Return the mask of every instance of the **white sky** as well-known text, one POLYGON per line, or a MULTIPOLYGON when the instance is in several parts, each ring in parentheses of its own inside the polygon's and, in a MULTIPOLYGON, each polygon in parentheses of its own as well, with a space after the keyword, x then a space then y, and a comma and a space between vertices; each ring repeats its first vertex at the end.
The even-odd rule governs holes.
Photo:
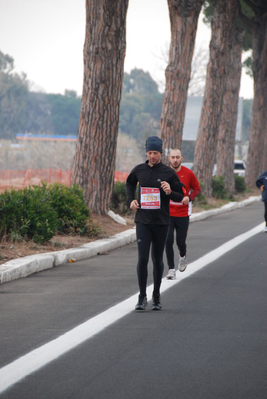
MULTIPOLYGON (((4 54, 8 54, 15 60, 15 72, 25 72, 29 81, 33 82, 32 90, 39 90, 48 93, 59 93, 64 94, 65 89, 74 90, 81 96, 83 77, 83 49, 85 29, 85 0, 0 0, 0 49, 4 54)), ((125 63, 125 71, 129 72, 136 67, 148 71, 155 80, 164 80, 164 72, 159 58, 166 45, 170 40, 170 29, 167 0, 129 0, 129 5, 127 17, 127 45, 125 63)), ((204 49, 208 49, 210 36, 210 32, 200 17, 196 43, 196 47, 200 46, 204 49)), ((242 72, 240 96, 247 98, 253 98, 253 80, 242 72)))

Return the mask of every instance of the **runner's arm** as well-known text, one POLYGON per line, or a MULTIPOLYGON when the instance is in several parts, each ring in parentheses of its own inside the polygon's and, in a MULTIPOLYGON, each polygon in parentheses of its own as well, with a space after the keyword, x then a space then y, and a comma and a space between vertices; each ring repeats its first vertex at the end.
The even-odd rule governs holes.
POLYGON ((201 192, 201 188, 199 183, 196 177, 192 171, 191 177, 190 186, 190 187, 192 191, 188 196, 189 196, 190 201, 193 201, 196 196, 201 192))
POLYGON ((135 175, 134 170, 129 174, 129 175, 126 180, 126 193, 128 205, 131 206, 132 201, 136 200, 135 196, 136 188, 138 182, 135 175))
POLYGON ((170 181, 171 193, 169 196, 169 198, 176 202, 181 202, 182 198, 183 199, 185 192, 185 187, 183 183, 181 183, 175 171, 170 181))

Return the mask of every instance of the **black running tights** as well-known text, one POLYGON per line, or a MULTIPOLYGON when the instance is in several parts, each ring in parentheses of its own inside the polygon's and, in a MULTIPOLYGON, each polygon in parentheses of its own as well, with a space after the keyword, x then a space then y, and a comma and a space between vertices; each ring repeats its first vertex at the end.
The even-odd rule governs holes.
POLYGON ((175 269, 174 252, 173 246, 174 242, 174 230, 176 233, 176 243, 178 247, 181 258, 185 256, 187 251, 186 241, 189 224, 189 216, 185 217, 171 217, 170 225, 166 242, 166 252, 168 265, 169 269, 175 269))
POLYGON ((168 225, 148 225, 141 223, 136 223, 136 231, 138 251, 138 256, 137 273, 140 292, 140 295, 146 295, 146 291, 148 272, 148 266, 150 247, 152 243, 151 253, 153 264, 153 273, 154 287, 153 294, 159 294, 161 282, 163 274, 164 267, 163 258, 165 243, 168 231, 168 225))

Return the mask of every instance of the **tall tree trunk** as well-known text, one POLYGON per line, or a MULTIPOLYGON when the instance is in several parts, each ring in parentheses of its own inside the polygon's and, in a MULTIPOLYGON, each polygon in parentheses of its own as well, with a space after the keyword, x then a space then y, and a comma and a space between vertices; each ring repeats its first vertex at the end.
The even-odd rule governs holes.
POLYGON ((173 148, 179 148, 181 143, 185 115, 188 87, 190 79, 191 66, 195 43, 195 39, 198 19, 204 0, 168 0, 169 13, 171 28, 171 40, 169 54, 169 62, 165 72, 166 79, 166 83, 161 116, 159 136, 163 139, 163 148, 165 148, 165 153, 162 161, 166 160, 168 151, 173 148))
POLYGON ((226 89, 223 97, 222 112, 219 127, 219 131, 217 151, 217 175, 225 177, 225 185, 228 192, 233 194, 235 190, 235 184, 233 170, 234 166, 235 148, 236 125, 237 121, 239 94, 240 84, 242 65, 241 61, 242 55, 242 46, 244 38, 244 30, 240 31, 233 23, 231 34, 230 44, 227 55, 229 59, 227 63, 227 74, 226 89))
POLYGON ((86 31, 84 49, 84 72, 83 91, 76 153, 74 158, 72 183, 76 183, 83 188, 86 200, 90 209, 98 214, 102 214, 108 211, 113 185, 115 166, 120 104, 126 44, 126 17, 128 5, 128 0, 86 0, 86 31))
POLYGON ((256 24, 253 30, 253 65, 254 87, 254 98, 252 112, 252 117, 248 155, 248 160, 245 178, 246 185, 249 187, 255 186, 255 182, 258 175, 267 170, 267 138, 266 140, 267 132, 267 20, 266 3, 265 5, 265 13, 259 11, 258 15, 255 19, 256 24))
POLYGON ((211 25, 212 31, 212 35, 210 45, 210 57, 207 69, 207 76, 204 96, 194 156, 194 170, 199 180, 203 182, 205 187, 204 191, 207 196, 211 196, 212 192, 212 175, 216 154, 223 97, 225 91, 229 58, 228 60, 227 54, 229 47, 230 33, 234 22, 234 18, 236 11, 236 0, 217 0, 212 3, 214 3, 213 16, 211 25))

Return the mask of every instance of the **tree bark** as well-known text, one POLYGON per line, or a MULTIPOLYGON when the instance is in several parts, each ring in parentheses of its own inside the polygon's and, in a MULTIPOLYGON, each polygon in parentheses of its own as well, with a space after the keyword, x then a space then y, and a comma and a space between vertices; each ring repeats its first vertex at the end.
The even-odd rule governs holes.
POLYGON ((105 214, 108 210, 113 186, 115 167, 120 103, 122 87, 126 41, 126 17, 128 5, 128 0, 86 0, 86 30, 84 48, 84 72, 83 91, 76 151, 74 159, 72 184, 77 184, 83 189, 86 200, 90 209, 99 214, 105 214))
POLYGON ((219 130, 217 152, 217 175, 225 177, 225 186, 228 192, 232 195, 235 191, 235 182, 233 173, 235 153, 235 144, 236 128, 238 109, 239 94, 242 64, 241 60, 242 56, 242 46, 245 32, 238 29, 236 25, 233 24, 231 33, 230 44, 228 51, 226 91, 223 96, 222 112, 219 126, 219 130))
POLYGON ((168 152, 174 148, 179 148, 181 143, 184 123, 188 88, 190 78, 192 58, 194 50, 198 19, 204 0, 168 0, 169 13, 171 28, 171 40, 169 54, 169 62, 165 72, 166 83, 161 116, 159 136, 162 138, 165 151, 163 155, 163 162, 167 159, 168 152))
POLYGON ((267 12, 266 5, 262 2, 265 13, 261 9, 255 19, 256 24, 253 30, 253 66, 254 88, 254 96, 252 112, 252 119, 249 143, 248 158, 245 180, 247 186, 251 187, 255 186, 255 182, 258 175, 267 170, 267 105, 267 12))
POLYGON ((194 170, 198 178, 204 185, 204 192, 207 196, 211 196, 212 192, 212 175, 217 148, 220 120, 224 93, 226 85, 228 65, 229 61, 227 54, 229 48, 230 34, 234 22, 234 18, 236 11, 236 0, 214 0, 213 16, 211 25, 212 31, 212 35, 210 45, 210 57, 207 69, 207 76, 204 96, 194 156, 194 170))

